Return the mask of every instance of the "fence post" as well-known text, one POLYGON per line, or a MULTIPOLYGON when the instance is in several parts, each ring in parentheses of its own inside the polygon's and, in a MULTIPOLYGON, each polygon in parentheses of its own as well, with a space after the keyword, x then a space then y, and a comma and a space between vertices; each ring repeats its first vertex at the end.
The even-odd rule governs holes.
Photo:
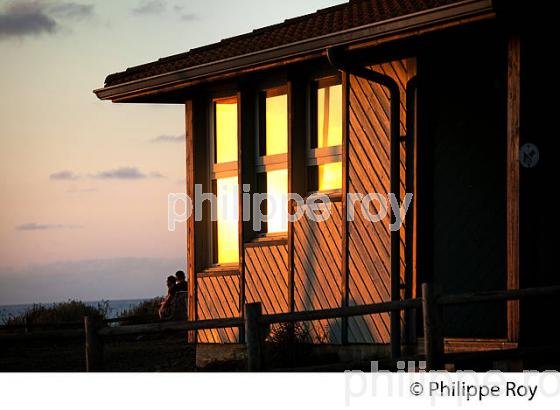
POLYGON ((27 315, 25 315, 24 320, 24 332, 27 333, 31 333, 32 329, 32 320, 31 316, 27 315))
POLYGON ((248 371, 253 372, 262 371, 263 359, 262 333, 259 322, 262 312, 262 308, 261 303, 250 303, 245 305, 245 335, 247 348, 248 366, 248 371))
POLYGON ((436 296, 432 284, 426 283, 422 283, 422 304, 423 316, 424 338, 424 343, 427 365, 427 370, 440 370, 444 369, 444 341, 443 332, 442 311, 441 307, 437 303, 436 296))
POLYGON ((98 318, 85 316, 84 319, 85 343, 86 372, 94 372, 103 370, 103 359, 104 351, 103 340, 99 337, 98 331, 103 325, 102 321, 98 318))

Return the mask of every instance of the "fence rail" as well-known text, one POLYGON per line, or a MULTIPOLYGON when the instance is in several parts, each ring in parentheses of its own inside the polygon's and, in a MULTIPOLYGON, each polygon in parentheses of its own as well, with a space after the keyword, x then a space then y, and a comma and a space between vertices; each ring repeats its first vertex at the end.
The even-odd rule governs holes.
POLYGON ((264 367, 264 350, 265 328, 270 325, 280 323, 289 323, 386 313, 399 314, 401 310, 421 309, 423 318, 424 342, 425 355, 428 370, 444 369, 445 361, 442 311, 445 306, 502 301, 508 301, 543 297, 560 296, 560 287, 534 288, 448 295, 436 295, 432 284, 423 283, 422 288, 422 297, 418 298, 339 308, 263 315, 261 303, 246 304, 244 318, 233 318, 210 320, 167 322, 119 326, 106 326, 115 322, 124 322, 134 318, 125 318, 102 320, 92 317, 84 317, 82 329, 53 330, 36 333, 12 334, 0 334, 0 342, 17 342, 29 340, 53 340, 81 338, 85 339, 86 371, 98 371, 103 370, 104 343, 114 337, 153 334, 171 332, 179 332, 236 327, 244 327, 247 349, 248 371, 261 371, 264 367))
MULTIPOLYGON (((79 328, 83 327, 83 320, 77 321, 51 322, 47 323, 35 322, 30 318, 25 318, 23 323, 14 323, 10 324, 0 325, 0 330, 12 330, 22 329, 26 331, 26 332, 30 332, 34 329, 60 329, 79 328)), ((132 316, 127 317, 118 317, 114 318, 102 319, 105 324, 121 323, 137 319, 139 318, 132 316)))

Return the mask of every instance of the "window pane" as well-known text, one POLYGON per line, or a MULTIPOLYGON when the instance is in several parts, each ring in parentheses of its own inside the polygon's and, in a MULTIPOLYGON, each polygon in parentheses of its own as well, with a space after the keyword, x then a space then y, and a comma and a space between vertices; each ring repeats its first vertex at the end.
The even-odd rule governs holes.
POLYGON ((221 163, 237 161, 237 154, 238 150, 237 139, 237 127, 238 123, 237 118, 237 102, 235 98, 224 100, 216 102, 215 107, 216 134, 215 139, 216 146, 215 150, 216 154, 216 163, 221 163))
POLYGON ((217 259, 218 263, 237 263, 239 260, 238 235, 238 178, 236 177, 217 179, 217 213, 218 217, 217 226, 217 259))
POLYGON ((341 145, 342 143, 342 85, 336 85, 318 89, 317 94, 317 116, 318 120, 317 127, 317 144, 318 148, 341 145))
POLYGON ((266 155, 270 155, 287 153, 288 149, 288 131, 287 98, 287 94, 280 95, 266 98, 266 155))
POLYGON ((319 191, 337 190, 342 188, 342 162, 335 162, 322 165, 318 166, 319 180, 319 191))
POLYGON ((267 227, 268 233, 282 232, 286 232, 288 228, 287 217, 288 213, 287 204, 288 182, 288 173, 286 169, 267 172, 267 218, 267 227))

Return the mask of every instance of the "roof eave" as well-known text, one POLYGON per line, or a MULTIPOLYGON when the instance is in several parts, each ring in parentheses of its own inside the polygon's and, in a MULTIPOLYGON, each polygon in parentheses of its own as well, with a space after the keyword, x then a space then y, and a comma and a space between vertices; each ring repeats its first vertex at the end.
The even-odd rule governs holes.
POLYGON ((494 13, 493 0, 466 0, 461 2, 420 12, 351 29, 259 51, 213 62, 199 65, 120 84, 107 86, 93 91, 100 100, 128 101, 140 95, 178 87, 196 80, 201 80, 207 77, 225 74, 232 71, 261 66, 291 58, 325 52, 325 48, 333 46, 351 45, 357 43, 391 36, 408 31, 413 31, 427 28, 431 26, 484 15, 490 13, 494 13))

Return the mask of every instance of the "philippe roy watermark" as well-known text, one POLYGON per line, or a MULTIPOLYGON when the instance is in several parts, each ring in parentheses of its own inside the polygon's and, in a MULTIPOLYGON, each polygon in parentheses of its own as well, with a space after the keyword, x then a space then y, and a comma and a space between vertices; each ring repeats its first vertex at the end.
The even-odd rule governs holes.
MULTIPOLYGON (((260 231, 263 223, 271 219, 280 218, 285 227, 290 222, 297 222, 301 217, 306 217, 315 222, 323 222, 332 217, 333 208, 330 197, 323 193, 314 193, 304 198, 296 193, 279 194, 251 193, 250 185, 244 183, 242 197, 242 210, 241 217, 244 222, 252 222, 254 231, 260 231), (290 201, 295 206, 291 207, 294 212, 287 212, 290 201), (263 212, 263 203, 266 203, 266 213, 263 212)), ((204 204, 207 203, 211 221, 237 221, 239 217, 238 187, 234 185, 226 187, 217 195, 211 192, 204 192, 201 184, 195 184, 194 199, 183 193, 169 193, 168 198, 168 230, 175 231, 177 223, 185 223, 194 214, 195 221, 201 221, 205 218, 204 204)), ((389 219, 389 227, 391 231, 398 231, 402 225, 414 195, 407 193, 400 203, 396 195, 392 193, 383 194, 379 193, 349 193, 345 196, 347 200, 346 217, 348 221, 353 221, 359 211, 365 220, 375 223, 383 221, 389 216, 389 208, 393 217, 389 219)))
POLYGON ((433 406, 441 399, 447 403, 452 401, 460 405, 472 402, 483 402, 494 399, 507 399, 531 402, 538 398, 557 398, 560 394, 560 373, 553 371, 538 372, 534 371, 525 371, 521 373, 505 373, 495 370, 483 373, 459 370, 455 372, 437 371, 426 371, 426 363, 422 361, 417 363, 412 361, 407 362, 401 361, 397 363, 397 372, 379 371, 378 362, 374 361, 371 365, 371 372, 353 371, 345 371, 345 403, 347 407, 369 398, 386 397, 416 398, 420 400, 429 400, 433 406))

